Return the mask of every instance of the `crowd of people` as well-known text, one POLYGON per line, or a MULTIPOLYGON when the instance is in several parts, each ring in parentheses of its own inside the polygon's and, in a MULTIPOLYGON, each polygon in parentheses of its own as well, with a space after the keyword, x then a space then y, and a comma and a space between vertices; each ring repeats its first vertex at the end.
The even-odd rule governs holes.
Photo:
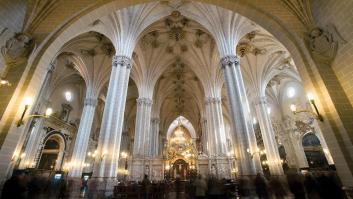
MULTIPOLYGON (((157 198, 171 198, 182 199, 186 198, 207 199, 227 199, 242 198, 275 199, 291 198, 300 199, 342 199, 346 198, 341 185, 335 173, 331 172, 319 173, 308 173, 304 175, 297 173, 287 173, 287 177, 265 177, 261 174, 239 178, 236 181, 224 179, 219 179, 212 175, 207 178, 199 175, 195 178, 188 180, 182 180, 179 178, 172 180, 156 182, 151 182, 146 174, 144 178, 141 182, 126 182, 116 185, 111 191, 113 197, 118 198, 144 198, 148 199, 157 198)), ((11 198, 22 199, 47 198, 104 198, 106 194, 105 186, 99 186, 103 183, 98 179, 92 178, 88 180, 71 180, 64 176, 59 179, 52 177, 46 177, 36 174, 30 174, 23 171, 16 171, 11 178, 6 181, 2 188, 2 198, 7 199, 11 198)))

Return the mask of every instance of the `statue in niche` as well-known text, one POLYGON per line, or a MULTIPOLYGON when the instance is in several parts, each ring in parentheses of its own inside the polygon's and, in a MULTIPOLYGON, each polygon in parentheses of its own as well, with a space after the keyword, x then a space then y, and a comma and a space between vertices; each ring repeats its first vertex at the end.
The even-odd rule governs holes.
POLYGON ((69 116, 72 109, 72 107, 68 104, 62 104, 62 110, 60 114, 60 117, 59 118, 64 121, 67 122, 68 122, 69 116))
POLYGON ((313 58, 317 63, 329 65, 330 66, 336 55, 338 47, 338 43, 346 43, 346 42, 341 36, 336 29, 334 25, 328 25, 325 29, 318 27, 312 29, 307 38, 307 42, 313 58))

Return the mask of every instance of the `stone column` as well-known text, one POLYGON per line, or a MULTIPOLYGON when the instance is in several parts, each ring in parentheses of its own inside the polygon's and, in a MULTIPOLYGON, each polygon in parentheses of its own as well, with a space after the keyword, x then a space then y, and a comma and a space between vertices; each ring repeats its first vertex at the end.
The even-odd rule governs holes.
POLYGON ((135 157, 139 157, 150 156, 151 154, 151 145, 152 137, 150 133, 151 113, 152 100, 147 98, 138 98, 137 101, 137 113, 136 117, 135 134, 134 142, 133 155, 135 157))
POLYGON ((235 55, 231 55, 221 58, 221 64, 224 72, 225 82, 227 88, 228 98, 230 105, 230 109, 233 129, 235 130, 236 138, 236 144, 237 146, 236 155, 239 161, 239 175, 254 175, 257 173, 255 164, 250 155, 248 154, 247 149, 256 147, 256 142, 253 141, 256 139, 251 139, 250 140, 251 136, 255 136, 253 132, 249 131, 246 119, 251 117, 246 115, 250 113, 246 110, 247 102, 246 94, 243 79, 241 75, 240 67, 239 62, 239 58, 235 55))
POLYGON ((270 117, 268 114, 267 109, 267 103, 265 97, 259 97, 261 98, 255 103, 255 107, 257 114, 258 121, 260 126, 261 132, 262 137, 265 148, 268 164, 271 175, 282 175, 284 174, 280 157, 274 131, 270 117))
POLYGON ((97 99, 95 98, 86 98, 84 102, 84 105, 82 113, 79 128, 76 137, 73 151, 70 163, 69 177, 81 177, 83 169, 83 165, 85 162, 87 151, 90 135, 94 117, 95 113, 95 109, 97 104, 97 99))
POLYGON ((151 122, 151 126, 152 142, 151 147, 152 153, 152 157, 157 157, 159 155, 158 151, 159 143, 159 126, 160 122, 159 118, 152 118, 151 122))
MULTIPOLYGON (((21 169, 28 167, 34 167, 35 156, 39 145, 42 132, 41 130, 43 125, 44 119, 42 118, 36 119, 38 118, 32 118, 28 121, 32 123, 27 130, 30 131, 26 135, 23 142, 22 150, 26 155, 21 161, 19 167, 21 169)), ((52 78, 54 70, 56 65, 52 62, 49 67, 46 75, 39 92, 39 96, 35 103, 35 114, 44 114, 49 103, 48 98, 50 82, 52 78)))
POLYGON ((150 132, 152 100, 148 98, 137 98, 137 111, 135 127, 134 145, 133 150, 133 158, 131 176, 133 180, 142 180, 143 176, 145 173, 144 171, 145 161, 147 157, 151 157, 151 146, 152 136, 150 132))
POLYGON ((97 167, 95 168, 94 175, 98 177, 116 177, 117 171, 117 167, 120 151, 121 136, 122 132, 124 114, 126 99, 129 78, 131 67, 131 58, 124 56, 116 56, 118 55, 114 56, 113 55, 112 68, 109 84, 105 106, 102 120, 101 129, 99 137, 98 148, 98 154, 96 159, 96 163, 97 167))

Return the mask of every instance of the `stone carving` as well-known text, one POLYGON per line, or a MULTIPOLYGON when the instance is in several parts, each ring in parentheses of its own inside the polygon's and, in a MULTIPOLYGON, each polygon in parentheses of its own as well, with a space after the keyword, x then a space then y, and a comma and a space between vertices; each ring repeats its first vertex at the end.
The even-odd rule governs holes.
POLYGON ((261 55, 266 53, 266 49, 261 49, 257 47, 250 43, 251 41, 249 42, 242 42, 237 45, 237 54, 241 57, 245 56, 247 54, 251 53, 256 56, 257 55, 261 55))
POLYGON ((209 97, 205 99, 206 106, 207 105, 213 103, 213 104, 220 103, 221 103, 221 98, 215 97, 209 97))
MULTIPOLYGON (((6 41, 6 45, 1 48, 1 52, 3 56, 6 63, 5 71, 8 71, 10 67, 13 67, 25 62, 32 51, 34 46, 34 40, 27 35, 23 33, 18 33, 13 36, 13 37, 6 41)), ((6 77, 6 74, 3 74, 2 77, 6 77)))
POLYGON ((331 65, 331 64, 335 57, 337 52, 339 42, 344 43, 346 42, 339 34, 336 29, 332 24, 325 29, 318 27, 312 29, 308 36, 307 41, 313 58, 316 62, 331 65))
POLYGON ((151 106, 152 104, 152 100, 147 98, 139 98, 136 100, 138 105, 140 106, 141 105, 151 106))
POLYGON ((234 64, 235 65, 239 65, 240 61, 239 63, 239 58, 237 56, 233 55, 230 55, 223 57, 220 62, 221 62, 221 66, 223 67, 228 66, 230 66, 234 64))
POLYGON ((123 56, 115 55, 114 57, 113 55, 112 62, 113 67, 117 67, 118 65, 123 67, 127 67, 127 69, 131 69, 131 59, 129 57, 125 56, 123 56))
POLYGON ((302 121, 295 121, 296 130, 302 134, 303 134, 310 131, 314 131, 314 128, 308 123, 306 123, 302 121))

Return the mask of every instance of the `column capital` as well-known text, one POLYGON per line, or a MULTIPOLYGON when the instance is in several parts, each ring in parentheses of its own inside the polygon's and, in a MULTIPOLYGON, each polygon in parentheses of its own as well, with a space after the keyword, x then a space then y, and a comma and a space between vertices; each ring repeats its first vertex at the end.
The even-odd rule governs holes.
POLYGON ((138 105, 144 105, 151 106, 152 104, 152 100, 148 98, 139 98, 136 100, 138 105))
POLYGON ((116 67, 119 65, 124 67, 125 65, 129 70, 131 67, 131 59, 129 57, 120 55, 114 55, 112 58, 112 64, 115 68, 116 67))
POLYGON ((230 66, 234 64, 235 65, 239 65, 240 62, 238 57, 235 55, 226 55, 228 56, 223 56, 225 57, 221 58, 221 65, 223 68, 227 66, 230 66))
POLYGON ((87 106, 96 106, 98 101, 97 99, 91 98, 86 98, 84 101, 84 105, 87 106))

